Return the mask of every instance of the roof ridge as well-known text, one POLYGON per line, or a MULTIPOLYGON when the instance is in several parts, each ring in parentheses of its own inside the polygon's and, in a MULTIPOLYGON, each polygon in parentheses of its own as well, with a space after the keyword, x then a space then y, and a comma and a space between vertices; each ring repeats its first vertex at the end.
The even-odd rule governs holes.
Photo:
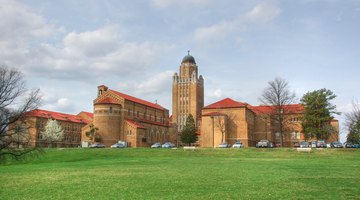
POLYGON ((156 108, 161 110, 165 110, 165 108, 160 105, 156 103, 153 103, 146 100, 135 97, 127 94, 116 91, 114 90, 110 89, 107 91, 110 91, 130 101, 131 101, 141 104, 146 105, 150 107, 156 108))

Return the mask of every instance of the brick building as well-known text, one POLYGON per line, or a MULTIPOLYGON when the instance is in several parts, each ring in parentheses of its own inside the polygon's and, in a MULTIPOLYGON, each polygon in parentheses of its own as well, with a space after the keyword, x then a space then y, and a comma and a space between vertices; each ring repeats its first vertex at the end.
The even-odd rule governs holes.
POLYGON ((94 102, 94 114, 92 123, 89 124, 83 128, 81 137, 83 142, 91 143, 95 142, 86 136, 86 132, 90 131, 91 126, 96 127, 96 133, 100 138, 100 142, 104 144, 107 147, 119 141, 119 140, 127 142, 129 147, 148 147, 155 142, 159 142, 163 143, 167 141, 174 141, 175 136, 172 133, 169 121, 169 111, 158 104, 149 102, 108 88, 107 86, 102 85, 98 87, 98 95, 94 102))
POLYGON ((42 133, 49 119, 56 120, 61 127, 64 131, 64 137, 62 141, 54 142, 53 141, 52 146, 57 147, 76 147, 80 146, 81 138, 81 130, 84 126, 90 122, 92 117, 92 113, 85 112, 81 112, 77 115, 74 115, 50 111, 37 109, 29 112, 25 113, 23 118, 21 119, 21 123, 25 123, 25 125, 28 129, 29 137, 31 146, 41 146, 45 147, 48 145, 46 141, 44 141, 42 137, 42 133))
MULTIPOLYGON (((203 147, 215 147, 222 142, 227 142, 231 144, 235 143, 235 141, 239 141, 243 143, 245 147, 255 146, 257 142, 263 139, 267 139, 275 144, 280 144, 280 135, 269 115, 273 112, 274 108, 273 106, 252 106, 246 103, 235 101, 229 98, 227 98, 207 106, 202 109, 200 144, 203 147)), ((304 110, 301 104, 294 104, 282 107, 286 119, 284 125, 283 143, 285 147, 289 147, 294 146, 294 144, 305 140, 304 136, 301 132, 301 118, 304 110)), ((328 142, 338 141, 339 125, 337 120, 331 121, 331 125, 335 128, 336 132, 331 134, 327 141, 328 142)))

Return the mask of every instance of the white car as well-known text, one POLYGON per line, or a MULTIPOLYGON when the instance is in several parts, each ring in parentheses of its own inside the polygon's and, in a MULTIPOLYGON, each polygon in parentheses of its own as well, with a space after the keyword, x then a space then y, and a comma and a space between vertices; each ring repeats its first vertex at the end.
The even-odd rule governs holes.
POLYGON ((219 143, 218 148, 227 148, 231 146, 226 142, 224 142, 220 144, 219 143))
POLYGON ((111 144, 111 148, 124 148, 125 146, 125 145, 121 143, 117 143, 112 145, 111 144))
POLYGON ((155 143, 150 147, 153 148, 161 148, 163 146, 159 143, 155 143))
POLYGON ((232 148, 243 148, 243 144, 240 142, 235 142, 232 146, 232 148))

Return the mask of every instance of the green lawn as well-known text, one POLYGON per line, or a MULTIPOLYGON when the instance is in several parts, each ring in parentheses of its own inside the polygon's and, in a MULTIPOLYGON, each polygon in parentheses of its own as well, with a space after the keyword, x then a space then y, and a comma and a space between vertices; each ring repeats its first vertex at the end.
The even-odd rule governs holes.
POLYGON ((298 152, 292 149, 201 149, 194 151, 185 151, 181 149, 53 149, 40 156, 21 161, 0 165, 0 199, 360 199, 360 150, 347 149, 341 150, 334 149, 316 150, 310 153, 298 152))

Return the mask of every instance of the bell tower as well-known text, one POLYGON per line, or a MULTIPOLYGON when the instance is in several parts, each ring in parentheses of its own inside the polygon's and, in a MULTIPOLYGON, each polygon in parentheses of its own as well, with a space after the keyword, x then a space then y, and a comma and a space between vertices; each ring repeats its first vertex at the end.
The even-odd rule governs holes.
POLYGON ((185 125, 187 116, 191 114, 194 118, 197 128, 199 125, 199 121, 201 118, 201 110, 204 105, 204 81, 203 77, 198 75, 198 67, 196 64, 194 57, 190 55, 188 50, 188 53, 182 60, 179 73, 175 73, 173 77, 172 98, 172 122, 178 124, 178 131, 181 131, 185 125))

